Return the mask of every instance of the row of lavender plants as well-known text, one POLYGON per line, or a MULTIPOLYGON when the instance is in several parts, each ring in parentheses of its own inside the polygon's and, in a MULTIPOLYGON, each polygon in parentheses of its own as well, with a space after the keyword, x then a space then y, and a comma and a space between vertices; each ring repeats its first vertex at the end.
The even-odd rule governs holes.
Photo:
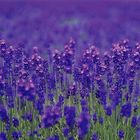
POLYGON ((128 40, 121 41, 113 45, 111 49, 106 52, 102 53, 94 46, 89 46, 89 48, 84 51, 79 60, 76 59, 76 50, 79 50, 75 42, 72 38, 64 47, 63 51, 55 50, 52 56, 51 53, 46 53, 46 57, 40 55, 37 47, 34 47, 32 53, 27 53, 21 46, 15 47, 7 45, 2 39, 0 42, 0 140, 78 140, 140 140, 140 44, 137 43, 134 47, 130 46, 128 40))

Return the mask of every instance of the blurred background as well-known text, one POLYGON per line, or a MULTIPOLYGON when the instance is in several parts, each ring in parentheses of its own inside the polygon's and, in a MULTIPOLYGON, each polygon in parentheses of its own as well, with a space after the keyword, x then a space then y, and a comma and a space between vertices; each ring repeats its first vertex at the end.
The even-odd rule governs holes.
POLYGON ((21 0, 0 0, 0 39, 4 39, 8 44, 16 46, 21 43, 25 48, 30 49, 31 47, 38 46, 43 53, 45 48, 57 49, 61 50, 66 42, 72 37, 76 40, 78 49, 79 52, 86 48, 90 44, 94 44, 103 51, 111 47, 112 43, 119 41, 117 40, 129 39, 132 46, 133 46, 135 42, 140 42, 140 1, 128 0, 34 0, 25 1, 21 0))

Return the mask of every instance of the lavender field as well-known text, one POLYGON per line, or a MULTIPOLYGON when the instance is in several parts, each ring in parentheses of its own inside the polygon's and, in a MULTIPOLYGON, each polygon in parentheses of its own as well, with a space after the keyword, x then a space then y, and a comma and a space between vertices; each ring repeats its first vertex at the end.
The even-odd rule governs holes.
POLYGON ((0 140, 140 140, 140 0, 131 0, 74 0, 11 0, 0 0, 0 140))

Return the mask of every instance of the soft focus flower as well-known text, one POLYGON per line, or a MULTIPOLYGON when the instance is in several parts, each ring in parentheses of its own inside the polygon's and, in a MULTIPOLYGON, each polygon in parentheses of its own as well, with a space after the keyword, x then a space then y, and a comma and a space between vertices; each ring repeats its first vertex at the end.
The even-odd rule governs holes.
POLYGON ((66 118, 66 124, 71 128, 73 128, 75 123, 76 111, 76 110, 75 106, 65 106, 64 110, 64 114, 66 118))
POLYGON ((19 125, 19 121, 18 118, 13 117, 12 122, 13 122, 13 126, 16 127, 20 126, 19 125))
POLYGON ((103 117, 99 117, 99 123, 102 124, 103 124, 104 120, 103 117))
POLYGON ((81 112, 81 113, 77 121, 78 129, 78 133, 80 138, 84 137, 88 132, 89 130, 90 124, 89 120, 90 122, 90 117, 88 113, 89 112, 81 112))
POLYGON ((46 107, 46 109, 44 115, 42 117, 42 125, 45 129, 46 128, 53 126, 58 123, 61 116, 62 115, 61 112, 60 108, 56 106, 50 106, 46 107))
POLYGON ((47 138, 47 140, 59 140, 59 136, 58 135, 54 135, 54 136, 47 138))
POLYGON ((140 130, 139 126, 136 130, 136 140, 139 140, 140 138, 140 130))
POLYGON ((124 131, 123 130, 119 130, 118 132, 118 136, 120 139, 124 138, 124 131))
POLYGON ((112 114, 112 110, 110 106, 107 106, 105 109, 105 111, 106 115, 111 116, 112 114))
POLYGON ((133 116, 131 121, 131 125, 134 129, 136 127, 137 123, 137 117, 135 116, 133 116))
POLYGON ((97 121, 97 114, 95 112, 93 115, 93 120, 95 124, 97 121))
POLYGON ((75 140, 73 136, 72 136, 67 139, 69 140, 75 140))
POLYGON ((12 134, 12 136, 14 140, 18 140, 21 136, 21 132, 13 131, 12 134))
POLYGON ((0 120, 3 121, 8 121, 9 119, 7 112, 4 106, 2 105, 0 105, 0 120))
POLYGON ((65 127, 63 130, 63 133, 66 138, 69 134, 69 130, 70 132, 69 128, 65 127))
POLYGON ((97 134, 95 132, 92 136, 92 140, 99 140, 99 138, 97 134))
POLYGON ((0 140, 8 140, 5 133, 3 132, 1 132, 0 135, 0 140))
POLYGON ((132 108, 131 103, 127 103, 123 105, 122 105, 120 114, 122 115, 120 116, 126 117, 130 117, 131 115, 131 110, 132 108))

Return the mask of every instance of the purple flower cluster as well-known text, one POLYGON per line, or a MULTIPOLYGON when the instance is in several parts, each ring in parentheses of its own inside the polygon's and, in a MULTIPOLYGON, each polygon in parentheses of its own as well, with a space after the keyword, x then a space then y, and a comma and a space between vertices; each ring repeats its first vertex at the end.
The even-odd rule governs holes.
POLYGON ((73 128, 75 124, 76 110, 75 106, 65 106, 64 110, 64 114, 66 118, 66 123, 68 126, 69 127, 72 129, 73 128))
POLYGON ((58 123, 60 118, 61 118, 61 111, 59 107, 55 106, 48 106, 45 111, 43 116, 42 117, 42 124, 44 128, 47 128, 53 126, 58 123))
POLYGON ((90 117, 88 113, 86 112, 82 112, 79 117, 77 121, 78 129, 79 129, 78 132, 79 138, 81 139, 88 133, 90 126, 90 117))
POLYGON ((140 75, 140 45, 138 44, 132 48, 129 46, 129 42, 126 40, 114 44, 111 50, 103 54, 94 46, 89 46, 89 48, 84 51, 80 59, 76 59, 75 55, 76 43, 72 38, 64 47, 64 50, 60 51, 54 51, 54 55, 48 55, 47 58, 39 55, 39 51, 37 47, 34 47, 31 55, 27 55, 25 50, 19 46, 15 48, 7 45, 3 40, 0 43, 0 120, 1 131, 0 138, 4 139, 8 138, 9 139, 13 138, 14 140, 19 139, 31 130, 28 136, 34 139, 37 137, 44 139, 62 139, 62 137, 73 139, 77 138, 82 139, 102 139, 102 127, 108 129, 114 127, 117 131, 116 136, 121 139, 125 138, 127 135, 123 126, 129 126, 136 132, 139 128, 138 122, 140 115, 139 101, 140 97, 139 87, 140 75))

